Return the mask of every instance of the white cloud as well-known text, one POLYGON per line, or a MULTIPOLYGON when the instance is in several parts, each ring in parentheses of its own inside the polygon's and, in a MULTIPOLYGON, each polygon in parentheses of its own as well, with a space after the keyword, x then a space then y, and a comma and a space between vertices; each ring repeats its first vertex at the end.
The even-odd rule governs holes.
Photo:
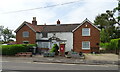
POLYGON ((32 21, 32 17, 37 17, 38 24, 45 24, 43 23, 51 24, 55 24, 57 19, 60 19, 61 21, 61 23, 73 23, 80 22, 84 20, 86 18, 90 19, 91 21, 94 20, 95 16, 98 15, 98 14, 106 11, 106 9, 112 9, 116 6, 117 2, 118 1, 112 0, 79 0, 81 1, 77 0, 2 0, 0 3, 0 25, 2 25, 6 27, 10 27, 9 28, 14 30, 24 21, 32 22, 30 21, 32 21), (43 8, 34 10, 19 12, 14 13, 2 14, 2 13, 6 12, 22 10, 26 9, 30 9, 40 7, 44 7, 46 6, 60 4, 68 2, 72 2, 75 1, 80 1, 78 2, 65 5, 60 5, 55 7, 43 8), (104 2, 106 1, 111 1, 109 2, 104 2))
POLYGON ((104 1, 106 2, 102 1, 96 1, 92 0, 90 1, 86 0, 88 1, 84 4, 84 6, 76 8, 70 12, 67 16, 69 18, 68 22, 80 22, 84 20, 86 18, 90 19, 92 21, 93 23, 93 21, 98 14, 103 13, 107 10, 111 10, 117 6, 114 6, 118 3, 116 2, 110 2, 104 1))

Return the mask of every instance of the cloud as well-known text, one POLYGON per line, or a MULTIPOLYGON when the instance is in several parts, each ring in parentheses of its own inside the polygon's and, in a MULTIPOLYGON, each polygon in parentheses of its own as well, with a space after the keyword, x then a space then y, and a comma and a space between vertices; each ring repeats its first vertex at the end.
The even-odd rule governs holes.
POLYGON ((105 2, 108 1, 108 0, 2 0, 0 3, 0 24, 6 27, 10 27, 9 28, 14 30, 24 21, 32 22, 30 21, 32 21, 32 17, 37 17, 38 24, 45 24, 43 23, 50 24, 55 24, 58 18, 59 19, 61 20, 61 23, 75 23, 80 22, 80 23, 86 18, 90 19, 92 22, 97 14, 98 16, 98 14, 106 11, 106 9, 112 9, 117 5, 117 1, 113 0, 109 0, 110 1, 111 2, 105 2), (13 11, 28 9, 36 8, 40 7, 44 7, 52 5, 60 4, 72 2, 74 1, 80 1, 78 2, 77 2, 65 5, 60 5, 55 7, 43 8, 34 10, 19 12, 14 13, 2 14, 3 13, 13 11))
POLYGON ((103 13, 107 10, 111 10, 116 7, 117 1, 115 2, 109 2, 101 0, 102 1, 97 1, 93 0, 89 1, 87 0, 83 6, 82 7, 78 7, 73 10, 68 14, 67 15, 68 19, 69 18, 68 22, 81 22, 82 21, 86 18, 90 19, 90 21, 92 21, 93 23, 93 21, 98 14, 103 13))

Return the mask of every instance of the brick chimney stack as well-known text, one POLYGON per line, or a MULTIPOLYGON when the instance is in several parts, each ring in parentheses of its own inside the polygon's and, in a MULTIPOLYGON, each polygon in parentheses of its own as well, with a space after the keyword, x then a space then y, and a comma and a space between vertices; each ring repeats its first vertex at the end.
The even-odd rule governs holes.
POLYGON ((58 18, 57 24, 60 24, 60 22, 58 18))
POLYGON ((33 17, 32 25, 33 23, 33 25, 37 25, 36 17, 33 17))

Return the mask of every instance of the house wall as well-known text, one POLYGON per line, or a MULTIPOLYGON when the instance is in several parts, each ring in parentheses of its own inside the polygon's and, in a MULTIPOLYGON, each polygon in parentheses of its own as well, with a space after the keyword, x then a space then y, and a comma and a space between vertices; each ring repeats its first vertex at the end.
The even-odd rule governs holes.
POLYGON ((36 33, 36 39, 38 40, 42 38, 42 34, 40 33, 36 33))
POLYGON ((85 23, 81 25, 78 29, 74 31, 73 35, 75 35, 73 37, 74 41, 73 39, 74 43, 73 41, 73 47, 74 51, 79 52, 94 52, 92 51, 97 52, 99 52, 99 45, 96 44, 99 43, 100 43, 100 31, 88 22, 85 22, 85 23), (90 50, 82 50, 82 41, 90 41, 90 50), (90 36, 82 36, 82 28, 86 28, 90 28, 90 36), (87 24, 87 27, 86 26, 87 24))
MULTIPOLYGON (((66 40, 65 51, 71 51, 69 50, 73 49, 73 33, 71 32, 59 32, 55 33, 55 36, 60 39, 62 40, 66 40)), ((48 38, 52 37, 54 33, 48 33, 48 38)))
POLYGON ((17 44, 22 44, 24 40, 25 41, 29 41, 30 44, 35 44, 36 42, 35 43, 36 39, 36 33, 26 25, 24 25, 16 34, 16 40, 17 44), (29 33, 29 37, 23 37, 22 33, 25 31, 28 31, 29 33))

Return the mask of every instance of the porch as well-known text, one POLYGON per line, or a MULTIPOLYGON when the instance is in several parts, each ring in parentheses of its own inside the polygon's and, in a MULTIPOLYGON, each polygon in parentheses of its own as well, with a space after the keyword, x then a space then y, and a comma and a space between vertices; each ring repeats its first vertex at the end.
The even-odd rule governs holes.
POLYGON ((49 52, 51 48, 52 48, 54 44, 57 44, 58 48, 59 47, 58 51, 60 52, 60 44, 63 44, 61 43, 66 44, 66 40, 62 40, 56 37, 52 37, 50 38, 42 38, 38 40, 36 40, 36 41, 38 48, 37 52, 38 54, 42 54, 46 52, 49 52))

